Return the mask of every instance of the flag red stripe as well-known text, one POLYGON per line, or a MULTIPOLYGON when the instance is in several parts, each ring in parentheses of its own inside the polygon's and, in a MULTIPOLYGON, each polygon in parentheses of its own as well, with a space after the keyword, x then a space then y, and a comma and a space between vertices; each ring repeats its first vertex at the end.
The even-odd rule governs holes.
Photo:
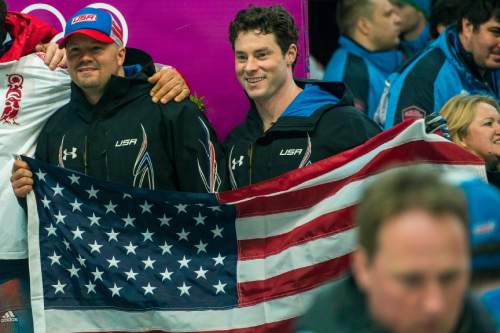
MULTIPOLYGON (((478 158, 457 145, 450 142, 437 142, 415 141, 385 150, 379 153, 357 172, 342 180, 316 185, 312 187, 297 190, 293 192, 288 192, 270 197, 260 197, 237 204, 238 214, 239 217, 250 217, 297 210, 311 207, 319 201, 334 194, 349 183, 375 174, 387 168, 391 165, 413 164, 417 161, 444 164, 453 164, 457 165, 464 164, 480 165, 485 163, 478 158), (413 160, 409 161, 407 156, 415 156, 413 160)), ((320 174, 338 167, 331 167, 330 164, 335 164, 336 158, 332 158, 315 163, 311 166, 321 168, 320 174)))
POLYGON ((298 293, 309 290, 331 280, 339 277, 347 271, 350 265, 350 253, 342 256, 317 264, 289 271, 283 274, 264 280, 238 283, 239 304, 242 306, 249 306, 261 302, 298 293))
POLYGON ((354 223, 353 217, 354 211, 354 206, 350 206, 336 211, 325 214, 317 218, 312 220, 306 224, 300 226, 287 233, 275 236, 260 239, 242 240, 238 241, 239 253, 239 260, 245 260, 263 258, 276 254, 286 249, 296 245, 305 243, 318 238, 338 233, 351 228, 354 223))
POLYGON ((114 34, 122 40, 123 38, 123 33, 121 28, 113 21, 112 24, 112 30, 114 34))

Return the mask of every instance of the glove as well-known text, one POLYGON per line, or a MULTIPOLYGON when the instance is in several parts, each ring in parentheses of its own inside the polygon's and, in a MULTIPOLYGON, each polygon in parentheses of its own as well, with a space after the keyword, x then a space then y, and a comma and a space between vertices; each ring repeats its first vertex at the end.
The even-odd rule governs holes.
POLYGON ((440 114, 432 113, 425 117, 426 132, 429 134, 437 134, 449 140, 451 140, 449 133, 448 126, 445 120, 440 114))

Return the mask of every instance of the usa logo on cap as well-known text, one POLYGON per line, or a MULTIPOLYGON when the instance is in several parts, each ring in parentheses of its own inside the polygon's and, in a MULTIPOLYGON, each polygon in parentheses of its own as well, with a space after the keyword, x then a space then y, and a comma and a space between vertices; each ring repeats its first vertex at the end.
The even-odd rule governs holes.
POLYGON ((76 34, 81 34, 104 43, 115 43, 121 47, 123 44, 123 33, 121 28, 115 21, 110 13, 104 10, 96 8, 85 7, 73 15, 68 21, 66 25, 64 37, 59 46, 63 49, 69 37, 76 34))

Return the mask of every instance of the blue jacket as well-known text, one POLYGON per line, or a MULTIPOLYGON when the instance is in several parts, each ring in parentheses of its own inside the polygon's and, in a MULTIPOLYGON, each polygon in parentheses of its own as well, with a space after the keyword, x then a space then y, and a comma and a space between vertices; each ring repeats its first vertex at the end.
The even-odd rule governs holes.
POLYGON ((325 73, 324 80, 337 82, 340 81, 345 82, 352 92, 355 98, 355 106, 365 112, 369 117, 373 116, 384 88, 384 83, 388 76, 398 68, 402 64, 404 57, 402 52, 398 50, 380 51, 373 52, 366 49, 351 39, 345 36, 341 36, 338 41, 339 47, 333 55, 328 64, 325 73))
POLYGON ((471 55, 465 51, 460 43, 456 26, 451 26, 418 55, 398 71, 390 76, 375 116, 375 120, 386 129, 407 118, 420 118, 432 112, 438 113, 443 105, 452 97, 458 94, 463 93, 490 95, 496 98, 500 97, 499 89, 500 71, 496 70, 487 71, 481 80, 471 55))

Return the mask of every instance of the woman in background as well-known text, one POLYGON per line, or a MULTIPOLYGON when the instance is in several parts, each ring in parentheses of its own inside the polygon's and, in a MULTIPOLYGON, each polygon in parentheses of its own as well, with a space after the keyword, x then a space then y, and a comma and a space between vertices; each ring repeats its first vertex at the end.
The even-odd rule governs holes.
POLYGON ((488 96, 478 95, 457 95, 449 100, 443 107, 440 112, 448 124, 449 129, 449 133, 453 142, 463 147, 483 159, 486 164, 487 176, 490 183, 500 188, 500 106, 496 100, 488 96))

